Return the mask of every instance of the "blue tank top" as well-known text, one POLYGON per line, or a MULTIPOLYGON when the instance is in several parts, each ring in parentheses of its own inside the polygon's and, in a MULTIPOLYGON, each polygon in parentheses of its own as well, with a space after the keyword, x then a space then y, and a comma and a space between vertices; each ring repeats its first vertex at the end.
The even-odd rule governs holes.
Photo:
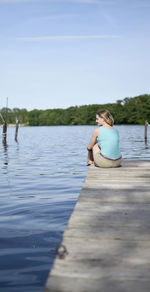
POLYGON ((113 129, 106 128, 102 126, 100 128, 100 134, 97 139, 98 144, 101 149, 101 154, 111 159, 116 159, 120 157, 121 157, 121 155, 119 147, 119 134, 118 130, 114 128, 115 129, 113 129))

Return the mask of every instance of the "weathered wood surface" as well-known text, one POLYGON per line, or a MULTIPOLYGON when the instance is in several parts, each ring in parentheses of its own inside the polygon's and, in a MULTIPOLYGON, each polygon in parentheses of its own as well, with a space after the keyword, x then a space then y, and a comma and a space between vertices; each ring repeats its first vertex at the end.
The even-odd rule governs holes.
POLYGON ((59 259, 57 256, 46 284, 45 292, 118 292, 150 292, 150 161, 124 160, 121 167, 109 169, 99 168, 92 166, 89 169, 83 187, 76 205, 63 236, 62 244, 66 247, 68 254, 64 259, 59 259))

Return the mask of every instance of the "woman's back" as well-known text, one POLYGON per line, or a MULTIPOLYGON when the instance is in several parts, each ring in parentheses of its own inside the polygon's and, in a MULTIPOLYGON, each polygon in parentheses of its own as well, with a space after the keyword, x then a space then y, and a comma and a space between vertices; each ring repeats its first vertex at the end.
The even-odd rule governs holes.
POLYGON ((101 126, 100 129, 100 134, 97 139, 99 147, 101 148, 101 154, 107 157, 108 158, 112 159, 116 159, 120 157, 121 155, 119 147, 119 134, 117 129, 113 128, 112 129, 101 126))

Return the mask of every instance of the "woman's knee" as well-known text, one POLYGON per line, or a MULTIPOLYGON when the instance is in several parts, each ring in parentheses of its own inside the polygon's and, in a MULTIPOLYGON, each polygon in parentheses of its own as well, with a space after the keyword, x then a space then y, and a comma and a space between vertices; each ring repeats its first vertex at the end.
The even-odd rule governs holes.
POLYGON ((100 149, 97 142, 93 147, 92 151, 93 149, 93 152, 98 153, 96 152, 100 152, 100 149))

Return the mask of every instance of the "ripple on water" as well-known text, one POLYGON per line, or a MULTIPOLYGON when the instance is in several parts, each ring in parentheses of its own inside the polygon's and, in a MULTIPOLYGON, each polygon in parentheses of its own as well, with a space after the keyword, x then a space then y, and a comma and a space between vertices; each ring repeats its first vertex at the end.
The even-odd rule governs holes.
MULTIPOLYGON (((79 194, 87 171, 86 162, 86 148, 92 133, 94 126, 79 126, 69 127, 25 127, 19 129, 19 143, 15 143, 14 138, 14 128, 8 128, 8 145, 1 145, 0 150, 0 253, 0 291, 5 292, 42 292, 50 268, 54 260, 56 247, 61 240, 61 237, 75 204, 79 194)), ((125 159, 150 159, 150 148, 145 148, 144 137, 144 126, 117 126, 120 133, 120 145, 122 154, 125 159)), ((149 127, 148 129, 148 138, 149 136, 149 127)))

